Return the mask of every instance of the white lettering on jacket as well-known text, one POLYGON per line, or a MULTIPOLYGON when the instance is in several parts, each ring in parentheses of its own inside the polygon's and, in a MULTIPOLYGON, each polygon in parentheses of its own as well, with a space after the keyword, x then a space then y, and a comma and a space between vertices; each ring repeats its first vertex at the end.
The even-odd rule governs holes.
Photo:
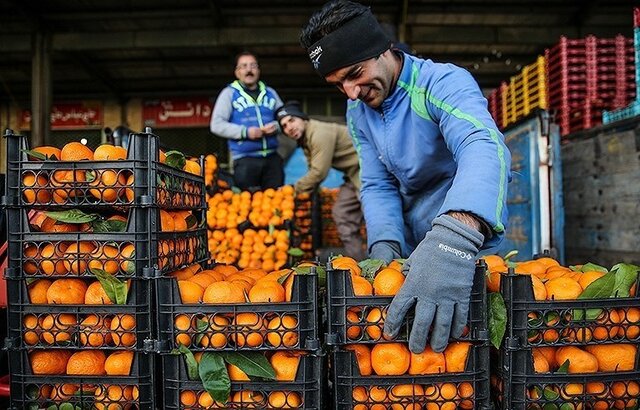
MULTIPOLYGON (((255 101, 245 99, 243 96, 238 96, 232 103, 233 108, 237 111, 241 112, 248 108, 255 107, 255 101)), ((275 98, 270 98, 272 97, 265 96, 262 100, 260 105, 269 109, 275 109, 276 102, 275 98)))

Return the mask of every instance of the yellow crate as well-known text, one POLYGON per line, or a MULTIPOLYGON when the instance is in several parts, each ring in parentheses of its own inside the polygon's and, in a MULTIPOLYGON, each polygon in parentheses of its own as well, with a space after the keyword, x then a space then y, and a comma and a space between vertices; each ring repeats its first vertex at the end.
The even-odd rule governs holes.
POLYGON ((535 62, 524 67, 519 74, 511 77, 505 93, 503 96, 504 107, 503 112, 503 122, 504 126, 515 122, 524 117, 537 108, 546 109, 547 105, 546 74, 546 64, 544 56, 539 56, 535 62))

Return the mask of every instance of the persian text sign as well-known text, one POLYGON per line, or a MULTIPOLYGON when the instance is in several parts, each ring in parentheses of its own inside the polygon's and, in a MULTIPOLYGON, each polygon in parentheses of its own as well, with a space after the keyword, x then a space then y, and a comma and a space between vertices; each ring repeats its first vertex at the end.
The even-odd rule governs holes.
POLYGON ((148 100, 143 103, 143 122, 145 126, 158 127, 158 128, 177 127, 207 126, 209 125, 213 107, 211 101, 205 97, 197 97, 195 98, 179 98, 156 100, 148 100))
MULTIPOLYGON (((86 129, 90 129, 101 128, 103 124, 103 108, 101 103, 54 103, 50 114, 51 128, 53 130, 86 129)), ((21 129, 31 129, 31 110, 23 110, 21 117, 21 129)))

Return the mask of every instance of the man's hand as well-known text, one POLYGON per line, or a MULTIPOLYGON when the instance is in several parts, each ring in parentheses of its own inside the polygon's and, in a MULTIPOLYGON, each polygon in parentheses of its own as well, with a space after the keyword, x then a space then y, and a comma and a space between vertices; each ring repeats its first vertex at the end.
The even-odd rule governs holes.
POLYGON ((263 134, 263 131, 258 127, 249 127, 247 131, 247 135, 249 139, 254 140, 262 138, 263 134))
POLYGON ((442 215, 434 219, 432 228, 404 264, 403 271, 407 277, 398 294, 394 298, 388 310, 384 331, 386 337, 396 337, 408 309, 415 304, 415 316, 409 339, 409 347, 412 352, 419 353, 424 350, 431 326, 433 325, 433 332, 430 339, 430 345, 434 351, 440 352, 445 349, 450 337, 460 337, 467 323, 471 291, 475 270, 475 262, 478 251, 484 240, 483 235, 471 226, 449 215, 442 215))
POLYGON ((393 241, 383 241, 385 240, 376 242, 372 245, 371 250, 369 257, 371 259, 379 259, 384 260, 386 264, 389 264, 393 259, 397 259, 401 258, 400 250, 400 246, 397 242, 393 241))
POLYGON ((270 135, 276 133, 278 129, 276 122, 271 122, 271 123, 264 125, 260 128, 265 135, 270 135))

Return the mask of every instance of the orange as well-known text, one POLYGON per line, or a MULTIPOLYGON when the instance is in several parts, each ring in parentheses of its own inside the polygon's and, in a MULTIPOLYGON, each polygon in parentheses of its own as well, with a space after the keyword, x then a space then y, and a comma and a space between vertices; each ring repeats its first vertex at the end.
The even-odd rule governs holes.
POLYGON ((261 393, 248 390, 242 390, 234 393, 232 397, 231 402, 241 404, 236 408, 249 409, 254 409, 263 408, 263 404, 265 400, 265 398, 261 393))
POLYGON ((94 152, 89 148, 83 144, 79 142, 70 142, 63 146, 60 156, 60 161, 75 161, 88 160, 90 161, 94 159, 94 152))
POLYGON ((546 358, 544 354, 536 348, 532 348, 532 353, 534 369, 535 373, 550 373, 550 365, 546 358))
MULTIPOLYGON (((500 292, 501 275, 499 271, 488 271, 486 277, 485 275, 487 291, 490 292, 500 292)), ((505 267, 505 272, 506 270, 506 265, 505 267)))
POLYGON ((279 347, 283 346, 288 347, 294 347, 298 342, 298 335, 297 330, 298 322, 295 315, 283 315, 282 317, 277 316, 269 321, 267 328, 269 331, 267 334, 267 339, 270 344, 275 347, 279 347))
POLYGON ((410 366, 410 353, 408 349, 404 344, 398 343, 385 343, 375 345, 371 352, 371 356, 372 368, 376 374, 382 376, 401 375, 407 372, 410 366))
POLYGON ((453 342, 448 345, 444 351, 445 360, 446 366, 446 372, 450 373, 459 372, 463 372, 466 367, 467 358, 471 348, 471 343, 467 342, 453 342))
POLYGON ((59 401, 68 400, 74 397, 74 396, 78 391, 80 386, 76 384, 56 384, 51 392, 49 397, 54 400, 59 401))
MULTIPOLYGON (((32 149, 32 151, 39 153, 45 156, 47 160, 61 160, 61 151, 59 148, 51 146, 40 146, 32 149)), ((36 158, 29 156, 29 160, 40 160, 36 158)))
POLYGON ((507 272, 507 268, 506 263, 503 258, 498 255, 487 255, 482 257, 487 265, 487 270, 490 272, 507 272))
POLYGON ((71 340, 73 329, 77 323, 76 316, 72 314, 58 314, 56 315, 46 315, 42 321, 41 326, 44 331, 41 336, 44 342, 51 344, 61 342, 65 342, 71 340))
POLYGON ((416 354, 410 351, 410 366, 408 372, 411 375, 419 375, 445 373, 446 368, 445 357, 443 353, 436 353, 428 345, 422 353, 416 354))
POLYGON ((364 344, 352 344, 343 346, 345 350, 353 351, 356 359, 361 376, 370 376, 372 373, 371 352, 368 346, 364 344))
POLYGON ((25 248, 24 253, 25 262, 22 266, 26 274, 35 274, 39 272, 46 275, 62 275, 68 272, 62 259, 63 257, 63 252, 67 249, 67 245, 59 242, 56 247, 51 243, 44 243, 44 246, 40 245, 40 249, 37 245, 30 245, 25 248))
POLYGON ((23 333, 23 337, 25 344, 29 346, 33 345, 38 344, 40 339, 40 335, 41 331, 39 321, 41 324, 42 320, 41 318, 40 322, 34 314, 24 315, 23 322, 23 327, 24 331, 23 333))
POLYGON ((203 299, 204 303, 218 304, 233 303, 245 303, 245 298, 244 293, 240 287, 231 282, 222 281, 211 283, 204 292, 203 299))
POLYGON ((136 407, 132 404, 124 404, 122 403, 136 401, 139 394, 137 386, 102 385, 95 390, 95 405, 97 410, 132 410, 136 407))
POLYGON ((373 282, 373 292, 375 295, 386 296, 395 296, 403 284, 406 277, 396 269, 386 268, 379 271, 376 275, 373 282))
MULTIPOLYGON (((608 387, 604 383, 600 382, 588 382, 586 385, 586 392, 598 398, 607 398, 607 393, 608 387)), ((606 400, 599 400, 592 404, 593 410, 608 410, 610 407, 606 400)))
POLYGON ((458 396, 463 399, 460 403, 459 406, 461 409, 470 410, 475 408, 473 399, 474 393, 474 389, 472 384, 468 382, 464 382, 459 384, 458 389, 458 396))
POLYGON ((596 280, 600 278, 606 274, 605 272, 593 271, 589 271, 582 273, 579 277, 578 282, 582 288, 582 289, 586 289, 588 285, 589 285, 596 280))
POLYGON ((536 276, 532 275, 530 276, 532 283, 534 298, 535 300, 539 301, 546 300, 547 298, 547 290, 543 282, 536 276))
MULTIPOLYGON (((362 334, 362 327, 358 326, 347 326, 347 339, 352 340, 359 340, 362 334)), ((347 323, 360 323, 360 318, 359 314, 355 308, 349 308, 346 313, 346 319, 347 323)))
POLYGON ((614 404, 616 409, 623 409, 632 408, 636 406, 637 402, 637 398, 640 397, 640 385, 635 381, 629 381, 625 382, 614 382, 611 386, 611 397, 618 399, 625 399, 623 400, 616 400, 614 404))
POLYGON ((102 202, 111 203, 116 202, 122 191, 122 188, 127 185, 127 178, 123 171, 119 172, 112 170, 97 170, 87 172, 86 177, 91 182, 88 184, 92 187, 89 191, 95 198, 102 202))
POLYGON ((70 244, 65 251, 63 256, 64 260, 63 259, 64 266, 68 272, 76 274, 84 274, 88 266, 88 260, 91 259, 91 253, 95 250, 95 246, 92 242, 84 241, 76 242, 70 244))
POLYGON ((268 398, 269 408, 280 409, 296 409, 301 407, 302 403, 299 393, 288 391, 274 391, 269 394, 268 398))
POLYGON ((568 346, 564 347, 559 347, 556 351, 556 363, 561 367, 567 359, 569 361, 568 373, 594 373, 598 371, 598 360, 594 355, 575 346, 568 346))
POLYGON ((187 280, 178 280, 178 285, 181 298, 181 302, 184 304, 190 304, 199 303, 202 299, 204 292, 203 287, 197 283, 187 280))
POLYGON ((106 374, 110 376, 127 376, 131 373, 131 368, 134 357, 134 351, 115 351, 109 355, 106 359, 104 366, 106 374))
POLYGON ((87 287, 86 283, 82 280, 73 278, 65 278, 54 280, 47 290, 47 302, 50 304, 83 304, 87 287))
POLYGON ((560 277, 548 280, 545 285, 547 292, 547 300, 571 300, 576 299, 581 294, 583 290, 579 283, 575 280, 567 277, 560 277))
MULTIPOLYGON (((174 321, 174 325, 176 330, 185 331, 191 330, 194 320, 191 320, 188 315, 184 314, 180 314, 175 317, 174 321)), ((176 344, 181 345, 190 346, 191 342, 191 338, 189 334, 185 332, 186 333, 178 333, 176 337, 176 344)))
POLYGON ((528 274, 537 276, 545 274, 547 267, 544 263, 540 262, 537 260, 532 260, 523 262, 517 264, 515 268, 515 273, 520 274, 528 274))
POLYGON ((105 375, 105 362, 106 358, 105 353, 101 350, 81 350, 72 354, 67 363, 66 371, 68 375, 105 375))
POLYGON ((93 159, 97 161, 120 160, 125 160, 127 156, 127 150, 122 147, 109 144, 103 144, 96 148, 94 152, 93 159))
POLYGON ((200 176, 202 175, 201 167, 199 163, 195 161, 191 160, 187 160, 183 168, 184 171, 191 173, 195 175, 200 176))
POLYGON ((391 410, 421 410, 422 406, 419 402, 424 394, 424 390, 422 386, 415 384, 405 384, 403 385, 399 385, 393 386, 389 392, 388 397, 392 402, 396 402, 400 401, 401 403, 391 404, 391 410))
POLYGON ((92 305, 111 304, 115 303, 109 298, 100 281, 93 281, 88 287, 85 294, 84 299, 84 303, 87 305, 92 305))
POLYGON ((128 176, 128 177, 125 184, 127 187, 125 190, 125 196, 127 203, 133 203, 135 194, 133 187, 134 185, 135 178, 133 174, 132 174, 128 176))
POLYGON ((356 296, 371 296, 373 293, 373 288, 370 282, 364 277, 358 276, 352 274, 351 276, 353 287, 355 297, 356 296))
POLYGON ((184 390, 180 392, 180 404, 186 406, 194 406, 197 402, 197 398, 195 393, 191 390, 184 390))
POLYGON ((382 338, 382 334, 384 326, 384 322, 387 314, 386 310, 382 311, 380 308, 374 307, 369 310, 366 317, 366 321, 368 324, 366 327, 366 332, 370 338, 374 340, 378 340, 382 338))
POLYGON ((175 227, 175 223, 173 218, 171 214, 163 209, 159 209, 161 231, 166 232, 173 232, 175 227))
POLYGON ((235 266, 231 265, 216 265, 213 269, 213 270, 222 274, 226 276, 227 275, 237 272, 238 270, 235 266))
POLYGON ((297 372, 300 361, 300 355, 296 353, 288 351, 278 351, 271 356, 270 362, 275 372, 277 381, 294 381, 296 377, 297 372))
POLYGON ((112 343, 112 338, 109 332, 109 326, 111 322, 111 319, 103 318, 91 313, 80 324, 79 330, 80 332, 80 342, 82 346, 102 347, 112 343))
POLYGON ((111 275, 116 275, 119 271, 120 262, 121 263, 118 246, 105 245, 102 246, 95 249, 91 254, 91 259, 88 264, 89 270, 101 270, 111 275))
POLYGON ((545 357, 546 360, 549 365, 550 369, 555 369, 559 366, 556 361, 555 355, 556 351, 556 347, 550 346, 545 346, 543 347, 533 348, 534 351, 536 351, 545 357))
POLYGON ((239 313, 234 318, 233 323, 236 328, 235 334, 232 335, 232 339, 238 347, 256 347, 262 345, 264 340, 263 335, 265 334, 266 328, 262 317, 254 313, 239 313))
POLYGON ((250 380, 246 373, 236 366, 232 364, 227 364, 227 370, 230 380, 235 381, 248 381, 250 380))
POLYGON ((253 303, 279 303, 285 301, 285 292, 284 287, 275 281, 264 281, 253 286, 249 292, 249 300, 253 303))
POLYGON ((458 408, 453 400, 458 396, 458 390, 454 383, 441 383, 443 384, 429 385, 425 386, 425 395, 427 399, 426 409, 431 410, 453 410, 458 408))
POLYGON ((594 340, 610 340, 616 337, 620 329, 620 326, 614 326, 617 324, 621 323, 621 319, 618 313, 614 308, 610 310, 604 310, 600 316, 597 319, 596 323, 604 325, 605 326, 596 326, 592 328, 593 335, 594 340))
POLYGON ((48 304, 47 293, 48 289, 51 285, 52 281, 45 279, 39 279, 28 285, 28 289, 29 299, 32 304, 48 304))
POLYGON ((606 372, 629 371, 634 370, 637 351, 637 345, 631 344, 607 344, 603 345, 589 345, 583 348, 597 359, 597 370, 601 372, 606 372))
POLYGON ((22 191, 23 197, 26 204, 32 204, 36 203, 45 204, 51 202, 51 192, 46 189, 48 182, 47 178, 41 174, 35 175, 32 173, 24 173, 22 179, 22 186, 27 188, 23 188, 22 191))
POLYGON ((66 232, 77 232, 79 229, 77 224, 59 222, 51 218, 46 217, 40 226, 40 232, 59 232, 61 233, 66 232))
POLYGON ((116 315, 112 320, 110 326, 111 334, 113 341, 116 346, 121 346, 130 347, 135 345, 136 341, 136 336, 134 332, 125 332, 136 328, 136 321, 133 315, 127 314, 123 315, 116 315))
POLYGON ((123 273, 131 275, 135 274, 136 270, 135 259, 135 247, 133 244, 129 243, 122 248, 120 253, 122 260, 120 267, 123 273))
POLYGON ((213 330, 213 332, 207 332, 203 338, 200 343, 202 347, 212 347, 219 348, 227 346, 227 336, 224 331, 229 329, 230 321, 226 317, 218 315, 208 316, 208 322, 209 324, 208 329, 213 330))
POLYGON ((536 261, 536 262, 543 265, 548 269, 552 267, 556 267, 560 266, 559 262, 556 260, 552 258, 548 257, 542 257, 534 260, 536 261))
POLYGON ((637 339, 640 334, 640 327, 637 325, 640 325, 640 308, 629 308, 627 309, 622 309, 618 310, 619 316, 623 325, 618 331, 618 336, 622 337, 626 336, 626 338, 632 340, 637 339), (629 325, 634 324, 636 325, 629 325))
POLYGON ((331 260, 331 262, 333 269, 347 270, 350 271, 353 276, 357 276, 361 275, 361 269, 358 264, 353 258, 345 256, 341 256, 335 258, 331 260))
POLYGON ((167 276, 172 277, 178 280, 187 280, 192 277, 194 276, 194 274, 190 268, 186 267, 169 273, 168 272, 167 276))
POLYGON ((33 374, 38 375, 62 375, 66 373, 67 363, 71 355, 71 352, 66 350, 35 350, 29 353, 29 358, 33 374))

